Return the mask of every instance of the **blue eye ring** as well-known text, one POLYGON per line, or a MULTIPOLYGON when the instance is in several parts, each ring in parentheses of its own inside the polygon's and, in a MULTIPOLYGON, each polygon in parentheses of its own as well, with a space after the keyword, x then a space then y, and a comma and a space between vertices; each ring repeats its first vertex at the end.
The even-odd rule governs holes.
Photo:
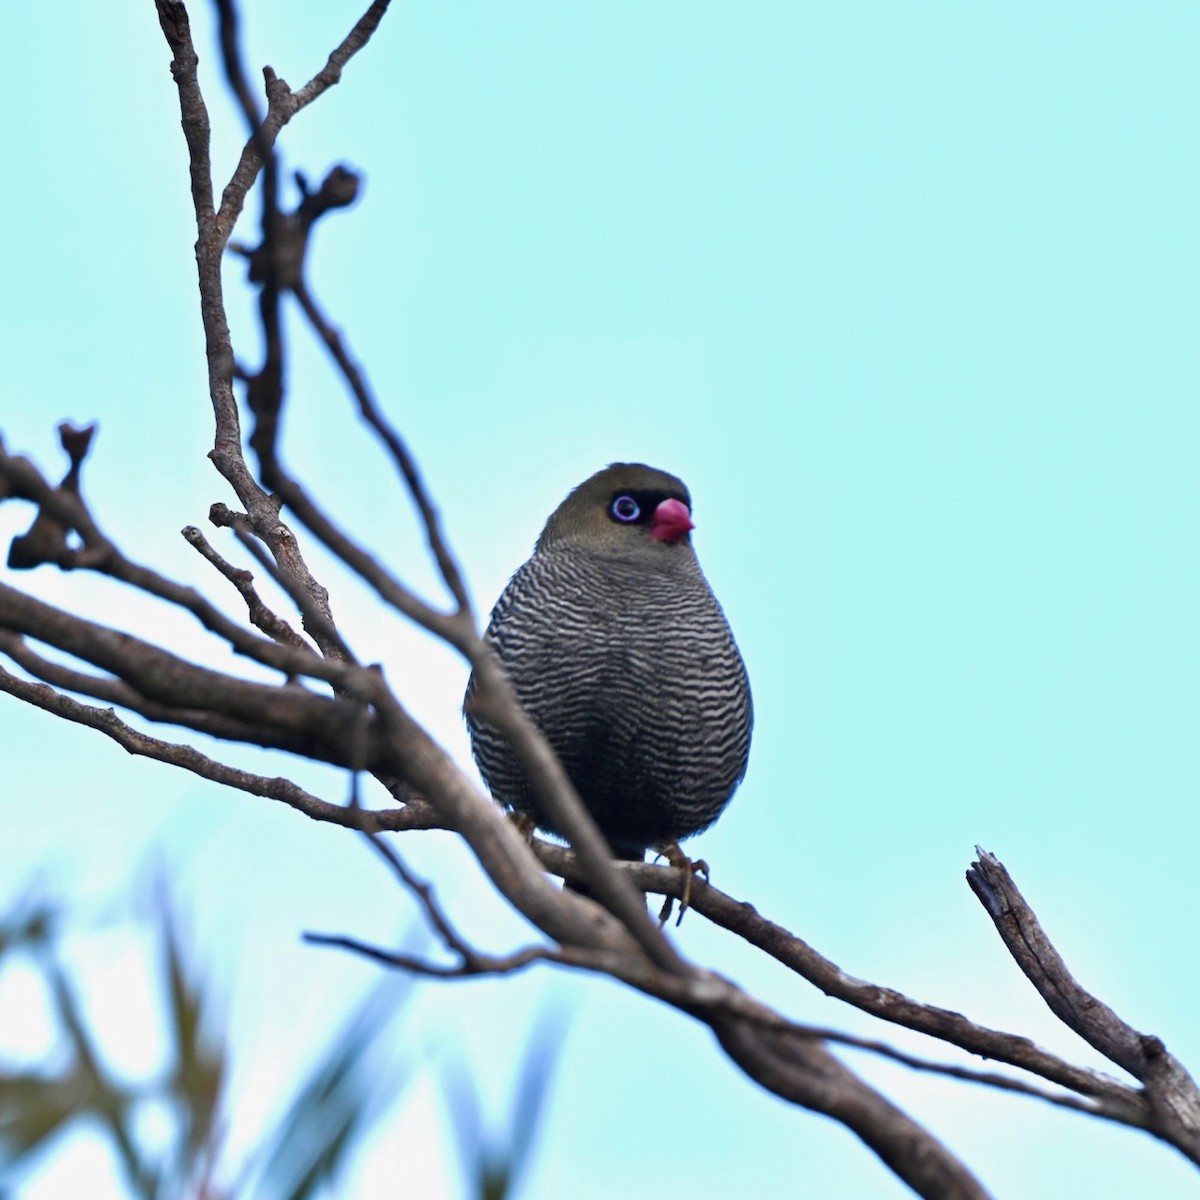
POLYGON ((613 500, 610 509, 611 515, 619 522, 628 524, 637 521, 641 514, 640 504, 630 495, 620 495, 613 500))

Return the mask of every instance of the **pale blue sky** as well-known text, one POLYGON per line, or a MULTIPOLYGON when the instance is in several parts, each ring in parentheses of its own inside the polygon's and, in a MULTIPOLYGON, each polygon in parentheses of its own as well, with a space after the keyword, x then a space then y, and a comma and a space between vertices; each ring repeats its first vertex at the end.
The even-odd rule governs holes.
MULTIPOLYGON (((423 464, 484 611, 569 487, 609 460, 641 459, 683 475, 695 495, 698 551, 750 665, 758 720, 750 774, 723 821, 696 843, 718 884, 795 930, 848 970, 1095 1062, 1019 978, 962 878, 978 841, 1005 860, 1081 981, 1200 1070, 1196 958, 1200 679, 1197 434, 1200 373, 1200 13, 1193 4, 1020 4, 431 3, 397 0, 372 46, 284 136, 285 163, 318 178, 337 160, 366 173, 362 202, 320 227, 309 276, 423 464)), ((147 0, 88 16, 64 6, 20 6, 5 15, 7 188, 0 193, 4 439, 58 471, 52 428, 63 417, 102 422, 86 483, 100 518, 127 551, 228 598, 176 533, 229 495, 203 456, 209 435, 184 150, 166 48, 147 0)), ((252 1143, 260 1118, 374 970, 298 944, 304 928, 393 939, 412 907, 354 839, 258 801, 183 778, 0 697, 0 827, 9 893, 39 871, 101 921, 153 848, 168 865, 227 998, 243 1075, 236 1139, 252 1143)), ((665 1177, 691 1196, 897 1197, 907 1194, 850 1136, 744 1082, 698 1026, 609 984, 541 973, 517 981, 425 988, 402 1030, 426 1080, 374 1141, 346 1195, 380 1196, 422 1167, 422 1196, 457 1195, 434 1085, 447 1045, 464 1044, 498 1114, 526 1031, 547 992, 572 1007, 572 1029, 528 1197, 658 1195, 665 1177)), ((1195 1172, 1148 1137, 855 1059, 895 1099, 929 1122, 1001 1197, 1194 1195, 1195 1172)), ((404 498, 324 363, 296 337, 287 455, 338 514, 412 580, 433 586, 404 498)), ((336 610, 359 653, 382 660, 405 700, 464 757, 457 705, 466 672, 330 572, 336 610)), ((302 84, 358 15, 355 4, 257 1, 248 23, 249 59, 302 84)), ((678 934, 683 951, 732 975, 797 1019, 834 1024, 949 1057, 845 1012, 694 918, 678 934)), ((499 949, 525 936, 440 834, 401 842, 479 943, 499 949)), ((179 619, 98 584, 42 570, 16 583, 166 635, 218 665, 228 657, 179 619)), ((81 935, 78 962, 95 979, 97 1015, 134 1028, 118 954, 81 935)), ((29 1054, 42 1042, 26 981, 0 978, 0 1051, 29 1054)), ((208 8, 192 3, 223 178, 241 140, 216 81, 208 8)), ((107 1178, 83 1138, 27 1194, 47 1198, 77 1169, 107 1178)), ((256 358, 240 265, 227 273, 243 356, 256 358)), ((346 785, 336 773, 309 768, 302 777, 334 799, 346 785)), ((134 1065, 149 1051, 120 1034, 113 1054, 134 1065)), ((0 533, 22 529, 29 514, 3 506, 0 533)))

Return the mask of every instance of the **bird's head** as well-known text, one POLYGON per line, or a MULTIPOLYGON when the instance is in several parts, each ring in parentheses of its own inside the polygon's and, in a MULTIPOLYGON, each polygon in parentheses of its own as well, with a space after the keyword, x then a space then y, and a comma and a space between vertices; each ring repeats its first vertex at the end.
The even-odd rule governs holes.
POLYGON ((619 557, 644 554, 660 554, 671 548, 690 547, 690 532, 693 527, 689 492, 681 480, 665 472, 642 464, 615 463, 601 470, 576 487, 552 514, 538 541, 538 552, 564 545, 619 557))

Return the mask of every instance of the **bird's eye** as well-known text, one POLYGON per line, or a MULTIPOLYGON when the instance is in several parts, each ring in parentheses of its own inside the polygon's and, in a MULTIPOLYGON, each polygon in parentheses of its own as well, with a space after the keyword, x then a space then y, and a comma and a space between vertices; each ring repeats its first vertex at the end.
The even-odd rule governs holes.
POLYGON ((637 520, 641 512, 640 506, 633 497, 626 495, 620 495, 612 502, 610 510, 614 518, 623 523, 630 523, 637 520))

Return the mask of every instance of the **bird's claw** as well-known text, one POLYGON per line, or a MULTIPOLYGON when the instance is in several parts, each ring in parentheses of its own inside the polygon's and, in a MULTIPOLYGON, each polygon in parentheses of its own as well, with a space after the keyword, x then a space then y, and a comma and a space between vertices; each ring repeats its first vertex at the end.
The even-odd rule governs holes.
POLYGON ((536 819, 533 815, 510 809, 507 813, 508 818, 527 844, 531 844, 537 825, 536 819))
MULTIPOLYGON (((672 841, 662 848, 657 857, 666 859, 669 865, 683 871, 683 882, 679 913, 675 923, 678 928, 690 904, 694 876, 703 874, 706 884, 709 878, 709 867, 706 861, 702 859, 692 860, 682 851, 677 842, 672 841)), ((660 926, 665 924, 670 918, 674 903, 674 897, 667 895, 659 915, 660 926)))

